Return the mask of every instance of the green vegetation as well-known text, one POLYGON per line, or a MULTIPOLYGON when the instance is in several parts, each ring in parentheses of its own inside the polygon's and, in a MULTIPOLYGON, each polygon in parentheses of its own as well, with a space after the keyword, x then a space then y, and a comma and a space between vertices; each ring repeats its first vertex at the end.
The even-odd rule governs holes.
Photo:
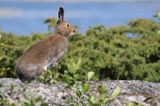
POLYGON ((160 20, 160 11, 157 11, 154 15, 155 18, 159 18, 160 20))
POLYGON ((51 17, 47 19, 43 22, 46 24, 48 24, 48 29, 50 32, 51 28, 54 28, 56 24, 57 20, 53 17, 51 17))
MULTIPOLYGON (((87 32, 83 35, 78 33, 70 39, 69 51, 64 58, 56 67, 49 69, 40 77, 40 81, 46 83, 54 83, 58 81, 65 81, 67 77, 70 78, 70 83, 75 82, 71 80, 88 80, 87 76, 90 71, 95 76, 91 79, 93 80, 115 79, 132 80, 141 80, 159 82, 160 80, 160 32, 159 34, 160 27, 160 23, 151 20, 145 19, 135 19, 137 20, 132 20, 125 26, 119 26, 111 28, 107 28, 103 26, 97 26, 89 28, 87 32), (80 64, 77 68, 75 64, 80 64), (77 72, 73 71, 77 70, 77 72)), ((44 34, 34 33, 30 36, 17 36, 10 33, 0 32, 1 37, 0 38, 0 77, 12 77, 16 78, 15 63, 18 57, 28 48, 36 42, 48 36, 48 34, 44 34)))
POLYGON ((72 88, 76 93, 76 97, 77 95, 76 101, 75 98, 69 97, 69 99, 67 101, 70 105, 75 106, 81 105, 84 106, 97 106, 110 105, 110 104, 113 100, 120 95, 121 89, 118 87, 115 89, 114 90, 110 96, 107 91, 106 86, 105 86, 102 84, 98 85, 96 89, 97 91, 97 96, 95 96, 90 92, 89 94, 88 92, 90 89, 90 84, 87 82, 83 83, 82 85, 80 84, 78 85, 77 83, 75 87, 72 87, 72 88))

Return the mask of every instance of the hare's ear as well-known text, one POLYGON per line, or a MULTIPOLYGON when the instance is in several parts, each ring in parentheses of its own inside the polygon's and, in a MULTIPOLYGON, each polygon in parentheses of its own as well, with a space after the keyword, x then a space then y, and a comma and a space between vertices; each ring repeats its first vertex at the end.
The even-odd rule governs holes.
POLYGON ((62 23, 60 22, 64 22, 64 11, 63 7, 60 7, 58 13, 59 22, 62 23))

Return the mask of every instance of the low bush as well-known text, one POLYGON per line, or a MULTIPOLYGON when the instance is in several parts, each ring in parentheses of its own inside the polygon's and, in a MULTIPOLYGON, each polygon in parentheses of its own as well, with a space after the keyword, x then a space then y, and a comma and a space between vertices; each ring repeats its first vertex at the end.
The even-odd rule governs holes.
MULTIPOLYGON (((78 71, 75 76, 75 80, 87 80, 86 77, 89 72, 94 72, 94 77, 92 80, 116 79, 127 80, 141 80, 159 82, 160 80, 160 35, 158 32, 160 28, 160 24, 154 21, 146 19, 137 19, 135 20, 131 20, 128 25, 122 26, 118 26, 110 28, 103 26, 97 26, 89 28, 85 34, 78 33, 70 39, 69 52, 65 56, 61 62, 54 68, 48 69, 48 72, 44 73, 44 76, 40 77, 42 82, 47 82, 50 80, 51 82, 62 81, 64 75, 66 70, 68 70, 69 64, 72 66, 81 58, 81 63, 79 67, 78 71)), ((36 42, 48 36, 48 34, 44 34, 34 33, 30 36, 18 36, 14 34, 10 33, 0 32, 1 37, 0 40, 0 77, 12 77, 16 78, 15 64, 18 57, 27 49, 36 42)))

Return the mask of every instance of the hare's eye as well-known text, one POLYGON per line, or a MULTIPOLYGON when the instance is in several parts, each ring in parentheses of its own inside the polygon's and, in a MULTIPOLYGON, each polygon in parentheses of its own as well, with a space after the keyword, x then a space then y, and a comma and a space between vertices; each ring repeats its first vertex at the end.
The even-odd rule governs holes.
POLYGON ((70 23, 69 25, 67 22, 66 27, 70 27, 70 23))

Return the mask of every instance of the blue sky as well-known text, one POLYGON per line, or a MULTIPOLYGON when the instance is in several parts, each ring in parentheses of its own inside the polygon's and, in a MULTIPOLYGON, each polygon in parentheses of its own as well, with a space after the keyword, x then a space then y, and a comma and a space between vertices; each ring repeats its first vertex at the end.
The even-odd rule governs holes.
POLYGON ((6 2, 10 1, 15 2, 136 2, 149 1, 150 2, 157 1, 159 0, 0 0, 2 1, 6 1, 6 2))
POLYGON ((153 16, 155 12, 159 9, 160 9, 160 0, 0 0, 0 30, 7 32, 11 32, 13 33, 25 35, 34 32, 47 32, 47 25, 44 25, 44 20, 49 17, 53 17, 57 18, 57 11, 59 7, 60 6, 64 6, 65 10, 65 19, 74 25, 78 25, 80 27, 79 31, 81 32, 85 32, 88 28, 88 27, 96 25, 105 25, 110 27, 118 25, 126 25, 129 20, 137 18, 146 18, 153 19, 153 16))
MULTIPOLYGON (((26 18, 34 18, 40 17, 44 18, 44 17, 47 12, 50 13, 54 13, 51 15, 56 15, 57 11, 58 10, 44 10, 46 9, 40 10, 41 11, 35 9, 34 11, 25 10, 20 8, 12 7, 0 7, 0 18, 15 17, 15 18, 17 17, 21 17, 25 18, 24 16, 26 16, 26 18), (40 12, 41 12, 42 15, 36 15, 40 12), (35 14, 36 12, 37 14, 35 14)), ((75 3, 92 2, 147 2, 145 1, 151 2, 155 2, 160 0, 0 0, 0 2, 15 3, 23 3, 21 2, 30 3, 51 3, 58 2, 63 4, 64 3, 69 3, 67 2, 75 3)), ((80 11, 80 9, 77 14, 76 8, 75 10, 70 10, 69 9, 68 14, 74 18, 76 18, 80 15, 78 14, 83 14, 84 15, 80 17, 83 18, 88 18, 92 16, 88 15, 88 12, 91 12, 86 10, 84 11, 85 10, 80 11)), ((94 17, 98 17, 100 16, 96 16, 94 17)))

